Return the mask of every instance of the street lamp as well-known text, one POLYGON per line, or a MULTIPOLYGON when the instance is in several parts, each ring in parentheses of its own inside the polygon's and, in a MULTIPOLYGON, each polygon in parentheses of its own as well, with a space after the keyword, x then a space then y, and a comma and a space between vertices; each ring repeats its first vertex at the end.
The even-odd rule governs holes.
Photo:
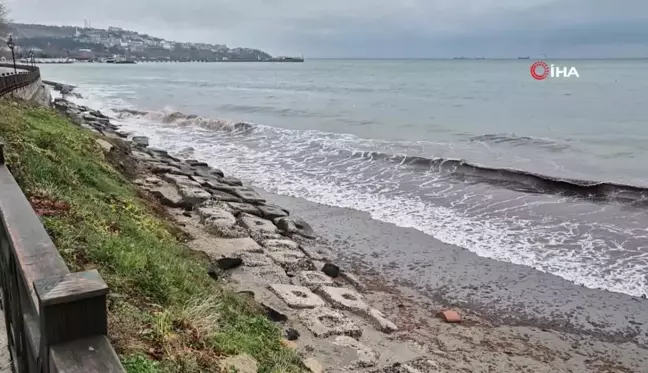
POLYGON ((30 62, 32 67, 34 67, 35 66, 34 53, 32 49, 31 48, 28 55, 29 59, 29 63, 30 62))
POLYGON ((9 35, 9 38, 7 42, 7 46, 9 47, 11 51, 14 69, 14 73, 17 73, 16 65, 15 56, 14 52, 15 44, 13 40, 12 35, 9 35))

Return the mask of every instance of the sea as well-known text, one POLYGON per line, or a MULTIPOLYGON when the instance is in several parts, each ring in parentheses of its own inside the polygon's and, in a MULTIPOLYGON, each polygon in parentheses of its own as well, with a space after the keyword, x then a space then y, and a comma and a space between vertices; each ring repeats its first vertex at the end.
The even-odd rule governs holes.
POLYGON ((547 64, 577 68, 578 77, 552 77, 539 81, 530 76, 530 60, 308 60, 304 63, 141 63, 136 65, 82 64, 40 66, 45 79, 76 85, 83 98, 76 101, 109 114, 128 131, 149 137, 152 146, 204 161, 271 193, 302 198, 316 203, 364 211, 374 219, 417 230, 449 244, 487 258, 531 267, 588 287, 639 296, 648 295, 648 60, 546 60, 547 64))

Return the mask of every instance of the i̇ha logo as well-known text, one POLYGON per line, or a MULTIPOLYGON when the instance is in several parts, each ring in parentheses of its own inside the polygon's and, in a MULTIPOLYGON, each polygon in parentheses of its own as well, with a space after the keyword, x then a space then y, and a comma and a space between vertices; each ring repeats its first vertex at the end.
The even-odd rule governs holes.
POLYGON ((554 78, 562 77, 567 78, 574 76, 578 78, 580 77, 576 67, 567 67, 555 66, 554 64, 548 65, 543 61, 536 61, 531 65, 530 69, 530 73, 533 78, 537 80, 543 80, 550 76, 554 78))

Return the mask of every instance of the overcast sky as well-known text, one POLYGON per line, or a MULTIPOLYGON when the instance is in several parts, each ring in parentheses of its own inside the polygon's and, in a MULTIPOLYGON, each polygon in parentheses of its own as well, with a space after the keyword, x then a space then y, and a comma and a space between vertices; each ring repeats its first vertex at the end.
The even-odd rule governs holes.
POLYGON ((544 53, 551 57, 648 57, 648 0, 324 0, 83 0, 5 0, 9 5, 12 19, 16 22, 83 26, 85 17, 96 27, 119 26, 171 40, 216 43, 262 49, 275 55, 304 53, 307 57, 446 57, 458 56, 513 57, 523 55, 540 56, 544 53))

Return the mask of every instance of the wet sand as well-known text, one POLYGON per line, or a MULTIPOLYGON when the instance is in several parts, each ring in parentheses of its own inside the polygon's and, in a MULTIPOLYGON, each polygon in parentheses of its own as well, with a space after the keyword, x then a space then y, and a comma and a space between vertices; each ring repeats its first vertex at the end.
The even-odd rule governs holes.
MULTIPOLYGON (((464 249, 445 244, 417 230, 404 228, 371 219, 368 214, 354 210, 320 205, 302 199, 273 195, 265 193, 266 197, 308 221, 318 233, 333 243, 345 263, 361 268, 365 274, 373 273, 389 283, 396 284, 415 290, 439 306, 454 306, 483 318, 494 325, 523 326, 560 331, 580 336, 588 336, 600 341, 637 344, 641 348, 648 348, 648 300, 602 290, 585 288, 553 275, 544 273, 528 267, 482 258, 464 249)), ((648 350, 644 351, 648 362, 648 350)))

